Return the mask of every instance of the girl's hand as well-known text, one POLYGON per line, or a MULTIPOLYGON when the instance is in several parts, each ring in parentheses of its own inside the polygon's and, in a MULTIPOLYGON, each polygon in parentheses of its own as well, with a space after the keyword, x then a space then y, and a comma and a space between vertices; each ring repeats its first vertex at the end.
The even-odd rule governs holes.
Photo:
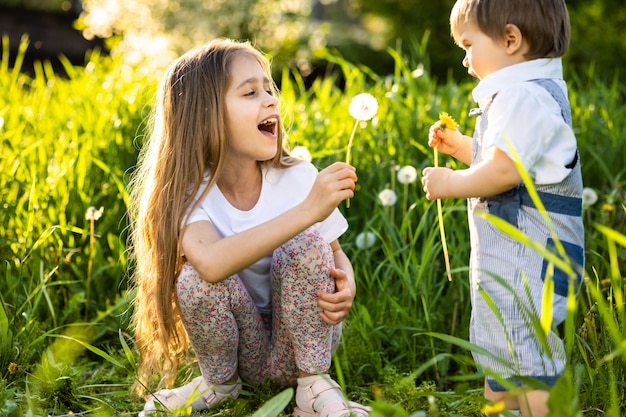
POLYGON ((305 201, 306 207, 312 211, 316 221, 321 221, 327 218, 336 207, 344 200, 354 196, 355 183, 357 179, 354 167, 343 162, 336 162, 319 172, 311 190, 305 201))
POLYGON ((426 167, 422 172, 422 181, 423 189, 426 194, 427 200, 442 199, 450 197, 449 188, 449 183, 450 177, 454 170, 447 168, 426 167))
POLYGON ((347 275, 343 270, 333 268, 330 272, 331 277, 335 279, 336 292, 331 294, 321 291, 318 292, 318 306, 321 308, 320 315, 323 321, 331 325, 335 325, 343 321, 347 316, 351 309, 355 295, 353 288, 349 285, 349 281, 347 275))
POLYGON ((458 152, 461 143, 463 139, 463 135, 456 129, 446 129, 442 130, 440 127, 440 122, 438 121, 429 128, 429 140, 428 142, 429 146, 436 148, 439 152, 453 156, 458 152))

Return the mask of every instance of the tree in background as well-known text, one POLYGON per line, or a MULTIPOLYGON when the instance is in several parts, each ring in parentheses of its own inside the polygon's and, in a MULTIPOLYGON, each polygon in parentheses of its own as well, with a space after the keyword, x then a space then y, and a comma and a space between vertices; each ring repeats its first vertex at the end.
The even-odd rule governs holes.
MULTIPOLYGON (((272 55, 278 67, 291 66, 307 77, 318 68, 325 69, 316 56, 316 51, 327 48, 337 51, 351 62, 363 64, 381 75, 393 71, 393 61, 386 52, 387 48, 398 49, 409 55, 415 51, 415 44, 428 37, 426 49, 431 74, 445 80, 450 74, 462 81, 468 77, 460 63, 464 53, 455 46, 449 34, 448 16, 454 0, 328 0, 83 0, 84 10, 77 24, 87 38, 95 36, 107 38, 113 54, 123 55, 128 62, 148 68, 166 66, 177 56, 191 47, 219 36, 251 40, 259 47, 272 55)), ((615 70, 622 67, 626 58, 626 39, 622 30, 626 25, 626 11, 621 0, 569 0, 568 4, 572 25, 572 44, 565 58, 573 70, 586 74, 590 65, 595 64, 595 75, 612 76, 615 70)))
POLYGON ((287 61, 305 73, 308 71, 309 51, 324 46, 326 24, 315 19, 316 5, 307 0, 95 0, 83 0, 84 9, 77 24, 87 38, 95 37, 107 38, 112 55, 122 55, 127 63, 159 68, 168 65, 178 55, 194 46, 204 43, 215 37, 226 37, 250 40, 263 50, 273 55, 275 60, 287 61))
MULTIPOLYGON (((449 13, 456 0, 441 0, 436 2, 429 0, 347 0, 358 4, 356 13, 362 16, 375 15, 385 20, 388 25, 387 37, 390 44, 397 39, 403 39, 405 45, 412 38, 421 39, 425 31, 431 34, 427 47, 427 52, 430 59, 432 73, 443 77, 450 71, 459 79, 467 79, 467 75, 460 63, 463 57, 462 51, 455 46, 449 34, 449 13)), ((565 58, 570 68, 581 74, 586 74, 591 64, 595 66, 595 75, 602 77, 612 77, 616 69, 623 68, 626 61, 626 9, 622 0, 566 0, 570 15, 572 34, 570 48, 565 58)))
POLYGON ((626 10, 623 0, 568 0, 572 30, 572 42, 570 46, 570 50, 566 56, 571 64, 578 72, 585 74, 593 64, 595 74, 604 77, 611 76, 625 66, 626 62, 626 10))
POLYGON ((449 22, 449 14, 456 0, 442 0, 438 1, 424 0, 351 0, 359 2, 359 14, 363 16, 378 16, 387 22, 387 42, 391 47, 398 39, 402 40, 403 48, 410 48, 413 43, 418 41, 426 35, 429 39, 426 48, 430 60, 431 72, 441 78, 446 76, 449 70, 455 75, 465 77, 466 73, 461 64, 464 54, 455 44, 450 35, 449 22))

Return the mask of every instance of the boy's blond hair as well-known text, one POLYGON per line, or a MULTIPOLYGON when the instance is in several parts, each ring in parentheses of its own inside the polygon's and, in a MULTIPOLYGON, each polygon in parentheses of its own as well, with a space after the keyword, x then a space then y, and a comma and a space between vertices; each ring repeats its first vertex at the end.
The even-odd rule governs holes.
POLYGON ((512 24, 518 27, 529 48, 525 56, 529 59, 562 57, 568 48, 570 36, 570 24, 568 11, 564 0, 458 0, 451 11, 450 20, 451 34, 457 44, 459 45, 460 27, 466 24, 476 24, 480 30, 493 39, 498 40, 504 38, 506 24, 512 24))

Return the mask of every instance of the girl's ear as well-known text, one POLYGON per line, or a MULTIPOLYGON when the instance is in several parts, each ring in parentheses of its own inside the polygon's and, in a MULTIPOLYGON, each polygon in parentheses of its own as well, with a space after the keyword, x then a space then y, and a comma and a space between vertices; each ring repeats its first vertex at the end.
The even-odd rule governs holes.
POLYGON ((505 27, 504 38, 506 50, 509 55, 513 55, 519 52, 522 48, 524 44, 522 34, 520 29, 516 25, 512 24, 507 24, 505 27))

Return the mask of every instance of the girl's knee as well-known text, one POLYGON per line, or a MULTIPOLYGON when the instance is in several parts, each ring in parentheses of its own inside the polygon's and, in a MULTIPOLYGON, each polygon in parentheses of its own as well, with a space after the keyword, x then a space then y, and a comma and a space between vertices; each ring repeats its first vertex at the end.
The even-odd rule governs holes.
POLYGON ((176 288, 178 303, 180 307, 184 309, 187 305, 191 308, 196 308, 199 303, 208 304, 222 301, 227 302, 231 297, 232 288, 233 284, 232 280, 238 278, 232 277, 217 283, 210 283, 202 279, 194 268, 187 262, 183 267, 176 281, 176 288))
POLYGON ((334 267, 334 261, 332 249, 316 229, 312 227, 294 237, 273 252, 272 268, 276 271, 293 269, 304 270, 308 269, 314 272, 327 271, 334 267))

